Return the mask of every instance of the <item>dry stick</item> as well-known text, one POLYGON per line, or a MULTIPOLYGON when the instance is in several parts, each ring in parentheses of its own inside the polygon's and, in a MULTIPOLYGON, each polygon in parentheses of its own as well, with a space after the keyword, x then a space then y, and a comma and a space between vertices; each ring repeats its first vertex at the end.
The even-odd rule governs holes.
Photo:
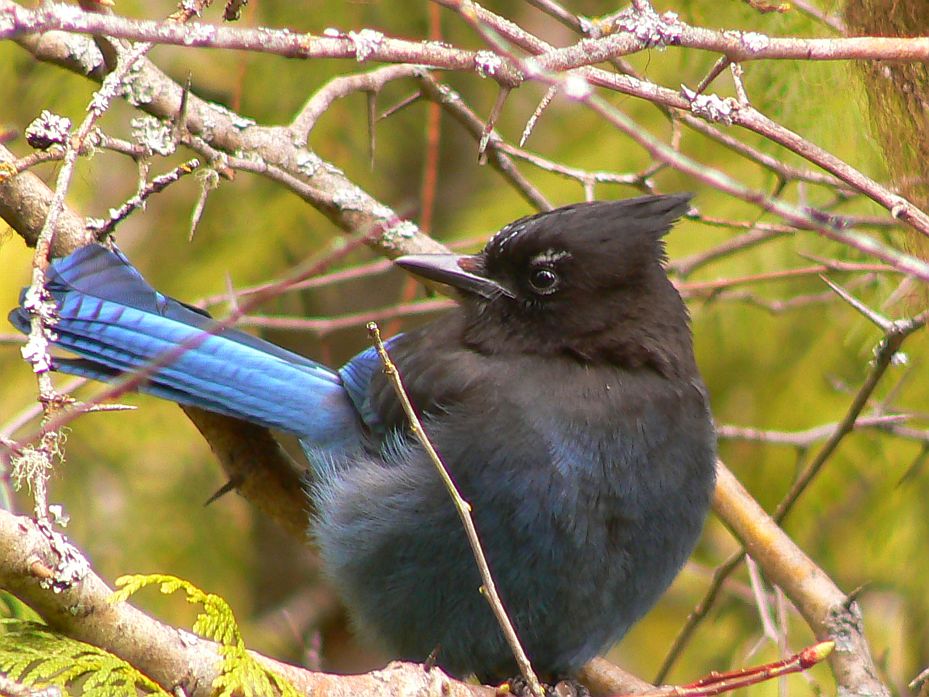
POLYGON ((841 34, 845 33, 847 28, 844 21, 840 16, 828 14, 807 0, 791 0, 791 5, 801 12, 819 21, 833 30, 841 34))
POLYGON ((298 114, 287 127, 295 141, 307 142, 313 129, 321 116, 326 113, 336 100, 344 98, 359 92, 378 93, 389 81, 415 76, 423 70, 420 66, 401 64, 386 67, 370 72, 335 77, 323 88, 312 95, 303 106, 298 114))
MULTIPOLYGON (((330 272, 308 277, 303 274, 294 278, 299 278, 286 289, 290 292, 316 288, 370 277, 387 272, 394 268, 393 261, 382 258, 375 261, 364 263, 330 272)), ((276 281, 269 281, 258 284, 236 288, 231 296, 229 290, 221 294, 210 295, 194 301, 193 306, 204 308, 226 302, 234 302, 242 298, 261 292, 276 281)), ((471 248, 483 244, 487 238, 487 233, 477 237, 443 242, 450 249, 455 250, 471 248)), ((0 334, 0 339, 7 335, 0 334)))
MULTIPOLYGON (((181 141, 202 154, 215 166, 225 166, 259 174, 283 185, 309 203, 344 230, 351 231, 380 227, 383 233, 368 243, 386 256, 442 251, 441 245, 420 233, 412 224, 400 219, 396 213, 361 189, 337 168, 322 160, 313 152, 296 146, 279 127, 252 126, 242 129, 242 116, 218 108, 193 94, 187 94, 186 122, 188 133, 181 141), (229 153, 248 153, 250 157, 237 157, 229 153)), ((143 84, 154 95, 151 101, 138 105, 141 109, 161 119, 174 118, 182 110, 185 90, 148 61, 143 61, 133 84, 141 89, 143 84)), ((83 75, 85 71, 75 59, 69 57, 73 52, 59 36, 43 36, 40 42, 33 34, 20 39, 20 43, 37 57, 66 67, 83 75)), ((369 90, 397 77, 399 72, 421 69, 414 66, 388 66, 366 74, 369 90)), ((338 89, 343 82, 335 79, 316 92, 320 98, 338 89)), ((0 0, 0 14, 12 3, 0 0)))
MULTIPOLYGON (((590 69, 589 75, 593 82, 600 84, 644 98, 649 99, 666 107, 670 106, 680 109, 690 110, 692 106, 689 102, 676 93, 664 88, 656 88, 645 95, 645 89, 640 89, 644 83, 640 81, 632 81, 632 77, 624 81, 620 81, 621 84, 613 84, 613 81, 619 78, 610 78, 610 74, 603 71, 598 71, 594 69, 590 69)), ((529 44, 528 50, 533 53, 544 53, 547 61, 552 62, 552 69, 566 70, 572 67, 576 67, 574 63, 568 62, 563 64, 554 59, 551 54, 556 50, 552 47, 524 32, 514 30, 507 33, 502 31, 500 32, 509 39, 515 41, 518 45, 529 44), (516 39, 523 39, 521 42, 516 39)), ((365 53, 365 58, 369 60, 377 59, 378 55, 383 60, 392 60, 397 61, 405 59, 423 64, 430 64, 429 57, 435 58, 428 47, 420 47, 423 54, 412 54, 407 50, 392 53, 388 51, 386 55, 381 55, 378 49, 382 49, 389 45, 392 40, 384 38, 371 54, 365 53)), ((449 69, 456 69, 460 70, 464 67, 473 68, 473 61, 462 66, 460 60, 461 56, 469 52, 459 51, 461 55, 455 54, 455 59, 446 56, 444 61, 435 61, 432 63, 438 67, 443 67, 449 69)), ((503 86, 509 85, 512 81, 509 71, 501 69, 494 72, 494 77, 500 81, 503 86)), ((193 45, 199 45, 222 46, 223 42, 218 40, 217 36, 213 36, 213 40, 205 40, 201 45, 200 40, 203 37, 198 37, 197 41, 192 41, 193 45)), ((719 39, 719 41, 714 40, 709 43, 714 49, 726 48, 727 46, 731 49, 730 43, 735 40, 731 39, 729 40, 719 39)), ((701 41, 705 40, 708 35, 714 34, 698 28, 688 27, 683 28, 693 32, 701 41)), ((769 137, 773 137, 766 131, 770 129, 770 124, 758 123, 753 123, 755 125, 749 126, 755 130, 764 126, 759 132, 769 137)), ((352 51, 356 49, 351 41, 340 39, 325 39, 325 41, 336 41, 342 44, 347 44, 342 49, 350 48, 352 51)), ((18 5, 0 0, 0 7, 9 6, 12 13, 16 14, 18 5)), ((890 207, 889 199, 885 194, 878 191, 879 197, 883 197, 882 203, 890 207)), ((123 18, 108 18, 111 19, 121 19, 130 26, 136 26, 133 20, 126 20, 123 18)), ((892 206, 903 205, 903 200, 893 199, 892 206)), ((330 54, 324 51, 322 55, 332 57, 343 54, 338 52, 334 54, 330 54)), ((795 136, 786 133, 786 131, 777 131, 785 137, 791 135, 795 141, 795 136)), ((905 206, 899 210, 903 213, 909 215, 908 208, 905 206)), ((217 32, 221 33, 227 29, 223 27, 221 28, 215 28, 217 32)), ((316 55, 311 53, 302 53, 303 57, 307 57, 311 55, 316 55)), ((797 151, 810 159, 809 153, 804 154, 802 150, 797 151)), ((741 117, 735 114, 734 118, 741 123, 741 117)), ((318 37, 314 37, 314 42, 313 46, 316 48, 318 37)), ((757 52, 750 57, 756 58, 761 57, 757 52)), ((159 34, 160 40, 165 40, 168 38, 159 34)), ((786 147, 792 147, 798 144, 794 142, 786 147)), ((804 54, 805 58, 813 58, 815 55, 808 56, 804 54)), ((264 42, 267 43, 269 37, 264 37, 264 42)), ((141 36, 148 36, 143 30, 141 36)), ((289 40, 293 41, 293 36, 288 36, 289 40)), ((873 191, 868 190, 870 195, 874 195, 873 191)), ((682 38, 682 42, 686 45, 686 41, 682 38)), ((247 47, 252 45, 246 41, 247 47)), ((929 230, 929 222, 927 222, 927 230, 929 230)), ((25 20, 25 15, 19 18, 25 20)), ((918 214, 911 211, 914 216, 918 214)), ((290 54, 285 51, 285 56, 290 54)), ((815 157, 810 161, 816 161, 815 157)), ((742 60, 748 59, 743 56, 742 60)), ((782 171, 780 175, 785 176, 782 171)), ((581 50, 580 54, 585 54, 581 50)), ((305 50, 310 51, 309 47, 305 50)), ((823 163, 819 162, 822 167, 823 163)), ((514 25, 509 29, 513 29, 514 25)))
MULTIPOLYGON (((33 10, 9 1, 6 13, 8 21, 0 27, 0 40, 56 30, 171 45, 240 50, 297 58, 351 58, 361 61, 416 63, 444 69, 477 72, 474 51, 461 50, 435 41, 419 42, 379 35, 366 42, 351 34, 317 35, 267 27, 241 28, 194 22, 155 21, 75 11, 65 5, 44 5, 33 10)), ((761 60, 796 60, 819 61, 854 60, 888 60, 919 63, 929 58, 929 40, 925 37, 889 37, 811 38, 747 36, 743 32, 719 31, 676 21, 665 23, 674 34, 674 47, 697 49, 726 55, 734 62, 761 60)), ((586 38, 569 47, 554 49, 546 60, 557 64, 560 71, 584 67, 649 48, 655 42, 621 31, 613 31, 597 38, 586 38)), ((525 77, 509 66, 501 65, 486 74, 504 87, 517 87, 525 77)), ((460 12, 464 9, 483 21, 487 10, 475 2, 460 0, 436 0, 441 4, 460 12)), ((507 41, 524 30, 511 22, 494 28, 507 41)), ((650 19, 645 11, 630 19, 650 19)))
POLYGON ((854 429, 856 420, 886 371, 892 364, 894 357, 908 336, 925 326, 929 318, 929 311, 925 311, 914 318, 891 323, 879 345, 872 369, 866 381, 855 397, 845 417, 817 456, 797 478, 788 493, 777 507, 773 518, 780 523, 786 516, 796 501, 838 446, 842 438, 854 429))
POLYGON ((877 697, 889 696, 889 691, 880 681, 864 636, 860 610, 854 600, 841 591, 835 584, 791 539, 751 496, 722 462, 717 461, 717 486, 713 503, 714 510, 745 546, 746 552, 758 561, 769 579, 784 590, 817 637, 822 639, 841 638, 842 650, 834 653, 831 659, 833 672, 840 689, 851 689, 857 694, 871 694, 877 697))
MULTIPOLYGON (((723 424, 717 424, 717 435, 719 439, 753 441, 786 446, 803 449, 808 448, 813 445, 816 441, 825 439, 834 433, 839 424, 829 423, 820 426, 798 431, 785 431, 767 430, 723 424)), ((854 429, 872 428, 883 429, 887 426, 907 420, 909 416, 905 414, 894 414, 886 415, 881 414, 872 416, 860 417, 854 422, 854 429)))
MULTIPOLYGON (((824 264, 816 266, 784 269, 777 271, 754 274, 739 277, 721 278, 706 281, 684 282, 676 284, 679 292, 683 295, 729 288, 734 286, 800 278, 815 275, 819 276, 831 270, 835 271, 840 269, 831 269, 824 264)), ((840 270, 863 272, 885 272, 892 273, 897 271, 893 267, 881 264, 857 264, 840 270)))
MULTIPOLYGON (((38 165, 50 162, 57 162, 65 159, 66 151, 63 145, 55 144, 46 149, 33 152, 11 161, 4 159, 0 168, 0 183, 38 165)), ((106 135, 100 129, 92 132, 92 144, 82 143, 78 155, 92 155, 99 150, 104 150, 127 156, 138 163, 147 156, 145 148, 122 139, 106 135)))
POLYGON ((902 425, 890 423, 879 427, 884 431, 900 438, 917 442, 929 445, 929 429, 922 429, 909 427, 902 425))
MULTIPOLYGON (((34 152, 19 158, 12 162, 3 161, 3 167, 0 167, 0 182, 5 181, 31 168, 44 163, 63 160, 65 156, 65 150, 63 146, 59 145, 53 145, 47 149, 34 152)), ((85 145, 80 152, 81 156, 86 154, 94 149, 85 145)))
POLYGON ((799 168, 782 161, 771 155, 749 145, 704 120, 689 113, 683 113, 680 120, 690 128, 710 138, 746 159, 750 160, 767 169, 781 179, 808 182, 838 189, 847 188, 846 183, 829 173, 799 168))
MULTIPOLYGON (((253 127, 242 133, 231 127, 214 130, 215 143, 231 151, 238 149, 255 150, 266 164, 262 168, 238 158, 237 168, 248 169, 280 181, 332 218, 336 219, 339 225, 353 227, 360 219, 369 218, 373 212, 377 218, 380 210, 362 191, 357 205, 348 211, 334 199, 328 200, 321 189, 326 189, 336 179, 343 180, 327 171, 312 178, 319 180, 316 186, 308 186, 292 176, 282 176, 278 163, 283 164, 280 152, 271 152, 264 145, 265 129, 253 127)), ((651 152, 659 159, 687 172, 725 192, 733 193, 750 202, 768 207, 801 227, 814 228, 821 234, 870 254, 874 254, 925 280, 929 280, 929 266, 907 255, 888 248, 872 239, 848 232, 842 232, 810 221, 806 214, 798 215, 796 209, 771 202, 758 192, 745 191, 741 186, 733 189, 720 183, 715 176, 705 176, 704 167, 689 168, 676 160, 681 155, 651 152)), ((617 76, 592 69, 585 69, 593 82, 670 106, 689 109, 689 104, 676 93, 650 84, 647 96, 642 89, 633 89, 617 76)), ((480 21, 488 21, 502 35, 520 45, 526 44, 529 52, 540 53, 551 47, 511 24, 501 25, 497 16, 472 4, 480 21)), ((390 244, 395 235, 386 235, 373 246, 385 249, 391 256, 396 255, 396 247, 390 244)), ((148 112, 163 116, 164 98, 144 106, 148 112)), ((168 83, 163 74, 151 70, 145 71, 144 79, 168 83)), ((206 106, 198 102, 196 122, 204 122, 206 106)), ((415 234, 415 243, 434 248, 434 244, 415 234)), ((229 117, 210 112, 210 119, 225 123, 229 117)), ((0 9, 16 6, 8 0, 0 0, 0 9)), ((40 55, 41 51, 24 38, 22 42, 29 45, 31 51, 40 55)), ((633 139, 644 137, 637 127, 633 129, 633 139)), ((191 142, 195 149, 208 153, 208 149, 191 142)), ((60 62, 66 59, 56 53, 56 59, 60 62)), ((895 199, 897 205, 902 205, 902 199, 895 199)), ((800 153, 810 157, 801 148, 800 153)))
POLYGON ((271 316, 252 314, 243 315, 236 326, 251 326, 284 330, 309 332, 320 337, 324 337, 336 331, 356 327, 368 320, 377 321, 388 321, 428 314, 449 309, 455 304, 451 299, 443 298, 403 303, 383 308, 327 317, 298 317, 277 315, 271 316))
POLYGON ((919 259, 887 246, 870 237, 815 220, 796 206, 771 199, 745 186, 740 182, 722 172, 674 151, 663 142, 644 132, 633 119, 604 99, 591 94, 584 100, 584 104, 639 144, 658 160, 664 161, 679 171, 734 197, 759 205, 775 213, 799 228, 812 230, 825 237, 880 259, 906 273, 911 274, 929 283, 929 264, 919 259))
MULTIPOLYGON (((670 262, 668 268, 682 278, 685 278, 697 269, 717 260, 764 243, 772 239, 786 235, 793 235, 797 229, 786 226, 772 226, 765 224, 759 224, 752 227, 749 231, 729 239, 718 245, 683 258, 670 262)), ((713 222, 700 218, 698 222, 713 224, 713 222)))
MULTIPOLYGON (((653 158, 717 189, 777 214, 798 228, 813 230, 820 235, 881 259, 929 283, 929 264, 859 233, 843 230, 827 221, 821 221, 808 212, 749 188, 719 170, 715 170, 684 155, 642 129, 636 121, 605 99, 592 93, 592 85, 600 86, 647 99, 652 102, 687 111, 694 111, 693 103, 679 94, 650 83, 645 95, 638 80, 633 80, 636 89, 631 88, 628 77, 586 67, 561 78, 556 72, 566 69, 550 59, 558 50, 473 2, 460 0, 434 0, 458 11, 463 20, 475 29, 490 46, 525 73, 534 75, 536 80, 548 85, 560 84, 570 94, 646 150, 653 158), (496 38, 498 34, 526 50, 537 55, 525 60, 517 56, 496 38)), ((767 118, 749 106, 741 106, 731 112, 731 122, 751 129, 830 171, 890 210, 896 216, 929 237, 929 216, 898 195, 893 194, 834 156, 767 118)))
POLYGON ((526 142, 531 134, 538 120, 544 111, 549 105, 558 92, 559 87, 554 85, 549 87, 545 94, 533 113, 527 121, 519 141, 519 148, 524 147, 526 142))
POLYGON ((471 516, 471 505, 462 498, 455 484, 429 439, 408 397, 397 369, 391 360, 381 339, 378 327, 375 322, 369 322, 366 327, 384 366, 384 372, 396 392, 410 425, 411 432, 421 444, 433 463, 455 505, 456 510, 464 528, 482 579, 481 592, 487 600, 513 653, 521 672, 533 694, 542 697, 544 693, 541 685, 520 643, 515 630, 504 609, 496 588, 471 516))
MULTIPOLYGON (((747 291, 731 290, 726 290, 715 293, 703 294, 706 300, 718 303, 722 301, 729 302, 741 302, 764 310, 774 315, 780 314, 788 311, 819 304, 824 304, 836 301, 835 296, 829 292, 799 295, 786 298, 769 300, 747 291)), ((871 283, 874 279, 871 273, 849 282, 858 286, 871 283)), ((699 294, 691 297, 701 297, 699 294)))
MULTIPOLYGON (((428 73, 422 72, 418 77, 424 96, 436 102, 446 111, 479 142, 484 136, 484 123, 466 106, 458 95, 447 86, 436 82, 428 73)), ((509 156, 508 152, 498 146, 502 140, 495 131, 490 131, 488 143, 490 151, 485 152, 489 164, 511 183, 524 198, 538 210, 550 210, 554 207, 546 198, 516 167, 509 156)))
POLYGON ((166 173, 146 182, 137 193, 122 204, 119 208, 111 210, 109 219, 102 222, 94 231, 97 238, 103 240, 113 232, 118 224, 127 217, 135 210, 143 206, 149 197, 160 192, 183 177, 195 171, 201 165, 198 159, 192 158, 166 173))
MULTIPOLYGON (((590 182, 622 184, 641 187, 646 178, 645 174, 585 170, 558 163, 508 143, 494 131, 488 142, 492 164, 518 188, 537 209, 546 210, 552 207, 536 189, 529 190, 525 181, 508 157, 524 160, 540 169, 575 180, 584 185, 590 182)), ((484 123, 447 85, 438 83, 430 74, 419 75, 423 95, 436 102, 478 141, 482 135, 484 123)))
MULTIPOLYGON (((725 145, 746 158, 752 160, 769 169, 782 179, 808 181, 834 187, 841 186, 842 182, 830 174, 811 171, 794 167, 754 148, 738 140, 703 120, 688 113, 680 114, 677 119, 664 105, 654 104, 663 110, 673 123, 682 123, 725 145)), ((529 0, 529 2, 575 31, 585 36, 594 36, 599 37, 602 33, 597 19, 592 20, 574 15, 558 5, 552 0, 529 0)), ((643 81, 642 76, 621 57, 613 57, 609 62, 622 74, 643 81)))
MULTIPOLYGON (((339 330, 357 326, 367 320, 382 321, 433 313, 451 307, 453 303, 451 299, 441 298, 400 303, 392 306, 333 316, 320 317, 250 314, 242 314, 237 326, 251 326, 292 331, 306 331, 321 337, 339 330)), ((742 277, 726 278, 709 281, 676 283, 678 290, 684 298, 705 297, 708 292, 715 292, 741 285, 819 275, 829 270, 852 272, 897 272, 895 268, 880 264, 836 262, 829 264, 765 273, 742 277)), ((336 272, 327 277, 315 277, 289 287, 293 290, 322 285, 334 279, 354 278, 371 269, 389 268, 391 264, 385 261, 336 272)), ((198 301, 195 305, 202 306, 230 300, 230 295, 224 294, 198 301)), ((721 295, 717 293, 714 300, 737 300, 753 302, 754 298, 732 295, 721 295)), ((232 297, 237 298, 252 294, 254 290, 240 290, 232 297)), ((796 300, 807 300, 803 295, 781 302, 802 305, 796 300)), ((744 429, 744 433, 762 434, 760 430, 744 429)), ((898 416, 891 417, 881 416, 881 420, 906 418, 898 416)), ((758 436, 731 436, 759 440, 758 436)), ((767 310, 778 311, 779 307, 767 306, 767 310)), ((830 299, 835 296, 828 294, 823 297, 830 299)), ((817 294, 812 300, 821 300, 817 294)))

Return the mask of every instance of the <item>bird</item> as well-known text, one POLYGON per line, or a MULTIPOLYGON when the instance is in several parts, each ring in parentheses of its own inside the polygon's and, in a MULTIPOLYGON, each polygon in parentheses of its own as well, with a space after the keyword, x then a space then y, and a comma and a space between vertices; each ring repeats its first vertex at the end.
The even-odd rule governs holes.
MULTIPOLYGON (((691 554, 701 533, 715 481, 716 436, 707 391, 695 362, 688 309, 666 273, 665 235, 690 206, 688 193, 578 203, 521 218, 500 229, 477 255, 435 254, 399 257, 395 263, 416 276, 454 288, 455 307, 430 323, 390 338, 385 344, 426 433, 473 512, 475 526, 503 606, 533 667, 547 682, 573 677, 586 662, 615 644, 658 600, 691 554)), ((52 262, 46 288, 57 303, 56 344, 79 357, 54 358, 54 369, 106 381, 149 366, 142 392, 296 434, 308 460, 309 533, 359 632, 400 660, 433 661, 452 675, 495 684, 519 673, 513 654, 480 590, 481 577, 457 515, 433 465, 413 433, 373 346, 335 370, 236 329, 220 326, 203 311, 156 292, 118 250, 94 244, 52 262)), ((30 317, 22 306, 11 311, 10 322, 27 333, 30 317)))

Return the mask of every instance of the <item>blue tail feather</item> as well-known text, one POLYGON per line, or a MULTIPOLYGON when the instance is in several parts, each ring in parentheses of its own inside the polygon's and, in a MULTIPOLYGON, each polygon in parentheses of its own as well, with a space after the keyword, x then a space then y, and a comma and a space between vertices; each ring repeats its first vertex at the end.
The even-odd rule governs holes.
MULTIPOLYGON (((317 447, 332 447, 361 440, 362 424, 353 400, 337 372, 299 355, 235 329, 216 330, 216 323, 208 314, 156 292, 121 254, 93 244, 53 263, 49 271, 47 287, 59 303, 56 345, 82 356, 78 359, 55 359, 55 367, 64 372, 108 381, 166 359, 166 364, 155 367, 139 389, 190 406, 199 407, 290 432, 317 447), (181 344, 187 348, 173 356, 181 344)), ((29 315, 20 307, 10 313, 10 321, 22 331, 29 331, 29 315)))

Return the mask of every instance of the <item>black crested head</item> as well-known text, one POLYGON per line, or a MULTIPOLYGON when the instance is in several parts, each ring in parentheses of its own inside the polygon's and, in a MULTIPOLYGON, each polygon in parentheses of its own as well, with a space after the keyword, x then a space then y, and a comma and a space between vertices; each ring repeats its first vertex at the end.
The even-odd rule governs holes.
POLYGON ((665 260, 663 237, 671 227, 689 208, 690 194, 650 196, 614 201, 597 201, 575 204, 522 218, 506 226, 493 236, 482 252, 484 273, 497 281, 507 278, 510 282, 509 288, 529 301, 556 293, 560 290, 558 279, 537 271, 548 269, 564 281, 566 291, 631 284, 650 273, 665 260))
POLYGON ((461 291, 463 315, 463 340, 478 351, 497 354, 511 353, 566 354, 586 362, 605 362, 631 367, 647 366, 667 375, 688 374, 695 370, 686 308, 664 272, 665 251, 662 238, 689 207, 690 194, 678 194, 581 203, 522 218, 500 229, 477 256, 442 255, 401 258, 398 263, 423 276, 455 286, 461 291))

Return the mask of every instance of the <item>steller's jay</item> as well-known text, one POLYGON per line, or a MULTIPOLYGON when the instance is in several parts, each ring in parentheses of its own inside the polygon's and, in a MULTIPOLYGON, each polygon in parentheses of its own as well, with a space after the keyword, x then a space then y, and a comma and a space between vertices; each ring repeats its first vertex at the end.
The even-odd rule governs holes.
MULTIPOLYGON (((688 194, 578 204, 520 219, 500 230, 477 256, 423 255, 398 258, 400 267, 458 289, 459 306, 432 323, 389 340, 388 347, 427 432, 464 497, 472 504, 476 526, 505 607, 536 670, 547 679, 566 677, 617 640, 656 602, 688 557, 700 534, 714 481, 715 434, 705 390, 695 363, 686 307, 665 273, 662 237, 689 206, 688 194)), ((458 518, 429 459, 409 431, 400 406, 373 349, 362 352, 337 371, 231 328, 204 336, 214 323, 206 314, 154 291, 120 253, 91 245, 52 264, 47 286, 59 304, 56 344, 83 357, 55 360, 61 371, 107 380, 141 367, 183 341, 201 338, 168 365, 156 369, 142 389, 155 395, 294 433, 299 437, 311 465, 309 490, 317 513, 309 525, 330 576, 362 632, 400 658, 422 661, 435 650, 437 663, 454 674, 496 680, 517 674, 517 667, 480 589, 480 578, 458 518)), ((21 307, 9 315, 14 325, 27 332, 30 317, 21 307)))

